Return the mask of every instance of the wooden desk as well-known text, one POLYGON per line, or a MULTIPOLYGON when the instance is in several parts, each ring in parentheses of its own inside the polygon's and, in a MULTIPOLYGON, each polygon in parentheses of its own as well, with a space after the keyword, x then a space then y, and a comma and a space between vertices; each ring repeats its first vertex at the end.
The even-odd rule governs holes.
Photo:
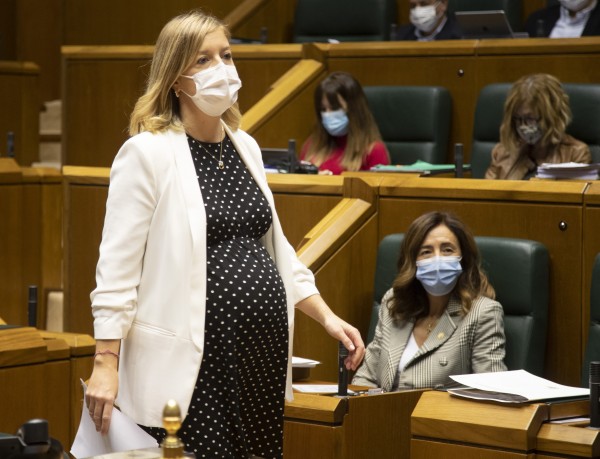
POLYGON ((8 323, 16 325, 27 325, 27 286, 38 285, 38 311, 37 324, 41 327, 45 327, 45 294, 49 290, 62 288, 62 177, 55 169, 21 168, 13 158, 0 158, 0 218, 2 222, 0 226, 0 252, 2 259, 0 266, 0 316, 8 323))
POLYGON ((574 424, 553 424, 548 422, 562 417, 581 416, 588 415, 588 401, 582 401, 551 404, 537 403, 513 406, 470 401, 453 397, 446 393, 432 391, 423 394, 412 413, 411 424, 412 435, 411 446, 411 458, 416 459, 436 457, 460 457, 466 459, 483 457, 493 459, 530 458, 598 457, 600 453, 600 431, 587 428, 574 424))
POLYGON ((410 455, 410 415, 419 398, 424 391, 416 390, 368 396, 354 396, 346 398, 336 398, 331 396, 297 393, 293 402, 286 402, 284 428, 284 459, 322 459, 364 459, 368 458, 387 459, 408 459, 410 455))
POLYGON ((74 438, 79 421, 82 399, 79 378, 87 379, 90 375, 95 342, 90 336, 71 334, 50 334, 27 327, 20 328, 0 328, 0 386, 2 394, 0 416, 0 432, 13 433, 26 421, 35 418, 48 419, 51 436, 59 440, 67 450, 74 438))

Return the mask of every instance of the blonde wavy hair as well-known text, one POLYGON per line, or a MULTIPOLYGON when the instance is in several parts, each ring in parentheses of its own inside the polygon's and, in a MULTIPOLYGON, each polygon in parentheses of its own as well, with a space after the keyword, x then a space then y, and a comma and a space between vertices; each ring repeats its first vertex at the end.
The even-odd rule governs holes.
POLYGON ((342 97, 347 105, 347 114, 349 123, 346 147, 341 162, 343 168, 349 171, 358 171, 362 164, 363 160, 369 153, 374 143, 381 140, 381 136, 374 118, 369 108, 365 94, 359 82, 350 74, 346 72, 334 72, 325 78, 316 89, 314 95, 314 106, 317 122, 311 135, 309 148, 305 158, 318 165, 326 160, 336 146, 336 140, 323 127, 321 114, 323 96, 327 99, 332 110, 337 110, 341 108, 338 95, 342 97))
POLYGON ((544 148, 558 145, 564 138, 566 129, 572 118, 568 95, 564 91, 560 81, 552 75, 546 74, 533 74, 524 76, 515 82, 509 92, 505 103, 503 120, 500 129, 500 142, 511 152, 518 152, 522 143, 512 118, 520 107, 527 105, 539 119, 538 125, 543 134, 539 144, 544 148))
MULTIPOLYGON (((162 29, 156 43, 146 87, 145 92, 138 100, 130 117, 129 134, 134 135, 144 131, 155 133, 170 129, 183 130, 183 125, 180 114, 179 100, 175 95, 172 87, 179 76, 194 62, 206 36, 211 33, 221 29, 230 40, 230 34, 226 26, 216 18, 199 10, 193 10, 187 13, 174 17, 162 29)), ((239 127, 241 116, 237 102, 221 116, 223 120, 233 131, 239 127)))

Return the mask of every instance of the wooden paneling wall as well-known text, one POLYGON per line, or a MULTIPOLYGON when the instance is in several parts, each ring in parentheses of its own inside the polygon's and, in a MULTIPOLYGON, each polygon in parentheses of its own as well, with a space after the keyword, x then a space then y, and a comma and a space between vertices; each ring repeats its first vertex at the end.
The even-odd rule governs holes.
POLYGON ((45 169, 21 169, 12 159, 0 158, 0 212, 2 224, 0 226, 0 251, 2 258, 0 265, 0 317, 9 324, 20 325, 28 325, 27 305, 28 301, 28 285, 38 285, 38 307, 37 324, 41 327, 45 326, 45 306, 46 294, 51 290, 58 290, 62 288, 62 180, 58 171, 45 169))
POLYGON ((0 61, 0 100, 2 104, 0 111, 0 156, 7 156, 7 134, 12 131, 14 135, 14 152, 16 161, 21 165, 28 166, 39 158, 39 113, 41 106, 39 83, 39 67, 31 62, 9 61, 0 61))

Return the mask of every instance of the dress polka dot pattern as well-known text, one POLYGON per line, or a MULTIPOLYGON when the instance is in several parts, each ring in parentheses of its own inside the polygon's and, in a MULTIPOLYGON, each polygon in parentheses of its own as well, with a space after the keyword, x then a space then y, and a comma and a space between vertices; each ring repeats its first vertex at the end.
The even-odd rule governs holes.
MULTIPOLYGON (((219 169, 220 143, 202 143, 188 136, 188 141, 196 169, 206 212, 207 224, 207 288, 204 356, 188 414, 179 433, 188 451, 195 453, 198 458, 248 458, 254 455, 266 458, 282 458, 283 444, 283 415, 288 348, 288 332, 286 296, 282 280, 273 261, 259 239, 268 231, 272 222, 272 215, 267 201, 228 138, 223 141, 223 169, 219 169)), ((161 442, 165 434, 163 428, 144 428, 161 442)))

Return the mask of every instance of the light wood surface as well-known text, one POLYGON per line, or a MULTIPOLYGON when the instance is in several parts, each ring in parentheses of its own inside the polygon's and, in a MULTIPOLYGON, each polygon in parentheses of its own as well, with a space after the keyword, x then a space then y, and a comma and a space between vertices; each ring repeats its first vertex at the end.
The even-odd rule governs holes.
POLYGON ((425 392, 413 412, 411 423, 412 432, 411 457, 417 459, 433 457, 500 458, 550 458, 597 457, 600 453, 600 430, 587 428, 589 421, 578 421, 583 417, 589 416, 589 402, 571 401, 509 405, 461 399, 442 392, 425 392), (554 405, 565 404, 566 408, 555 410, 555 414, 561 412, 576 416, 573 421, 562 419, 560 423, 550 422, 554 405))
POLYGON ((87 379, 91 373, 91 362, 95 347, 91 337, 80 335, 42 332, 30 327, 0 328, 0 386, 2 390, 2 416, 0 416, 0 432, 13 433, 26 421, 37 417, 49 420, 50 435, 59 440, 64 447, 68 449, 73 441, 78 424, 81 411, 81 395, 76 394, 80 378, 87 379))

